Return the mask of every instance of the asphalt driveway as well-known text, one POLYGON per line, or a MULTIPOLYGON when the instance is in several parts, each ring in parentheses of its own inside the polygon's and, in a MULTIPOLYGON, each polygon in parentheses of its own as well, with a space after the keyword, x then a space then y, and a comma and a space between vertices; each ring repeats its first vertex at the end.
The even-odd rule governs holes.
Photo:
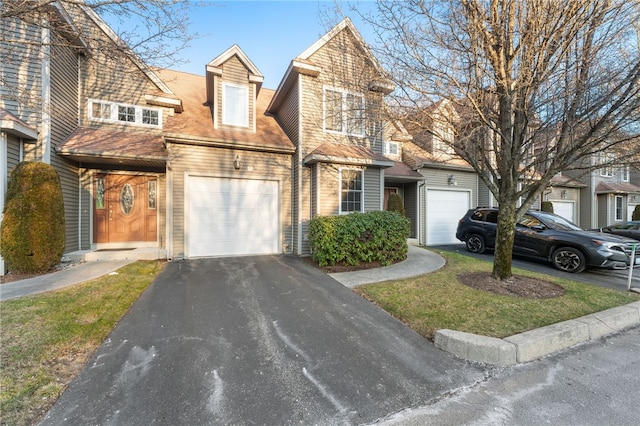
POLYGON ((286 256, 260 256, 253 257, 204 259, 172 262, 134 305, 52 409, 42 424, 160 425, 231 424, 237 425, 336 424, 367 424, 408 407, 422 406, 449 392, 485 379, 488 367, 468 363, 440 350, 372 304, 299 258, 286 256))

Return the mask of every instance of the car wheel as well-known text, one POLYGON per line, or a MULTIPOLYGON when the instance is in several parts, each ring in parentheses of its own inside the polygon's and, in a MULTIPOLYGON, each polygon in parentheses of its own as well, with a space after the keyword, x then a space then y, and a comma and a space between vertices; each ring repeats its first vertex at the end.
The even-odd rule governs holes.
POLYGON ((481 235, 475 234, 471 234, 466 240, 466 246, 469 252, 481 254, 485 252, 486 247, 484 239, 481 235))
POLYGON ((551 260, 554 267, 562 271, 573 273, 579 273, 585 270, 586 266, 586 262, 585 257, 581 251, 571 247, 561 247, 553 252, 551 260))

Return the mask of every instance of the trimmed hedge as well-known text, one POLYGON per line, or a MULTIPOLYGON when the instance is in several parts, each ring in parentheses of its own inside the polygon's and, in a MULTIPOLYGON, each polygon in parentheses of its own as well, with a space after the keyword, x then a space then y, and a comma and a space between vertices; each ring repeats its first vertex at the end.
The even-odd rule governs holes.
POLYGON ((333 216, 318 216, 311 220, 309 227, 309 237, 313 260, 320 266, 334 265, 338 264, 355 265, 379 261, 383 265, 389 265, 406 259, 408 250, 407 240, 410 232, 410 220, 394 211, 376 211, 365 213, 352 213, 347 215, 333 216))
POLYGON ((554 213, 553 203, 549 201, 542 201, 541 206, 541 211, 546 212, 554 213))
POLYGON ((11 172, 6 195, 6 201, 2 223, 0 227, 0 252, 6 261, 10 271, 22 273, 45 272, 60 262, 65 246, 65 228, 63 195, 58 174, 52 166, 41 162, 21 162, 11 172))
POLYGON ((396 193, 390 193, 389 196, 387 204, 388 205, 387 210, 390 211, 394 211, 399 213, 404 216, 405 214, 405 210, 402 199, 400 195, 396 193))

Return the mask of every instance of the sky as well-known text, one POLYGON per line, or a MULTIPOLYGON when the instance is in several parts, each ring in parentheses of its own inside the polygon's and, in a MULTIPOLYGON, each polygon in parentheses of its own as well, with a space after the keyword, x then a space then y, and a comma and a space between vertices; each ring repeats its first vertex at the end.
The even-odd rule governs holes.
MULTIPOLYGON (((349 5, 357 5, 359 11, 365 12, 376 7, 373 1, 346 2, 325 0, 308 0, 304 1, 210 1, 205 8, 194 8, 191 18, 190 30, 205 36, 191 42, 191 47, 182 52, 181 59, 189 62, 175 65, 170 68, 204 76, 206 64, 235 44, 239 46, 264 76, 263 87, 276 89, 291 61, 330 29, 326 25, 322 16, 334 17, 336 4, 341 6, 345 15, 349 16, 366 41, 372 43, 373 39, 367 35, 367 26, 359 18, 357 13, 349 10, 349 5)), ((332 23, 339 22, 335 18, 332 23)))

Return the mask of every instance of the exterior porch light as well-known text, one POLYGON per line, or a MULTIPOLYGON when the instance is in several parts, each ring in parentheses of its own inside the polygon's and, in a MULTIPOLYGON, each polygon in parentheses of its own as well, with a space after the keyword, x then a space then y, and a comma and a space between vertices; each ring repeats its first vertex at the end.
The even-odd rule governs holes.
POLYGON ((242 166, 242 161, 239 156, 240 155, 236 155, 236 157, 233 163, 233 166, 235 170, 240 170, 242 166))
POLYGON ((567 190, 562 190, 561 193, 561 197, 562 199, 566 199, 567 197, 567 190))
POLYGON ((454 175, 449 175, 447 181, 449 186, 450 185, 457 186, 457 181, 454 175))

